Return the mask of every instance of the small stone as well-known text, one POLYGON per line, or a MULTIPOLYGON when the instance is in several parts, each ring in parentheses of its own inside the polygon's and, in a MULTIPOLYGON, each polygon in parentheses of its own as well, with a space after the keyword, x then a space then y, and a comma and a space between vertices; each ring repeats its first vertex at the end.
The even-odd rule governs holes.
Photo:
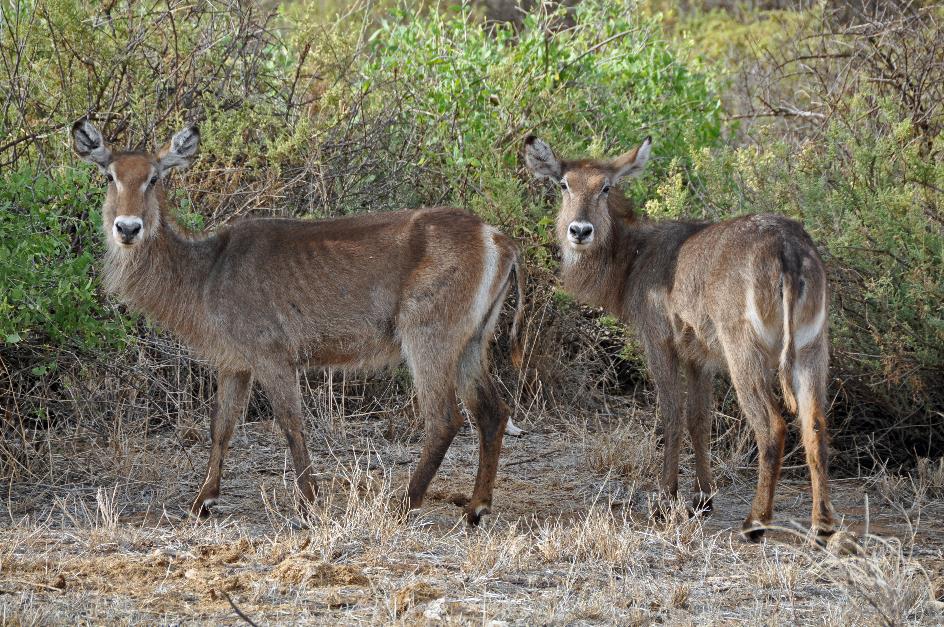
POLYGON ((432 621, 439 621, 445 618, 445 597, 440 597, 429 602, 423 613, 425 618, 432 621))

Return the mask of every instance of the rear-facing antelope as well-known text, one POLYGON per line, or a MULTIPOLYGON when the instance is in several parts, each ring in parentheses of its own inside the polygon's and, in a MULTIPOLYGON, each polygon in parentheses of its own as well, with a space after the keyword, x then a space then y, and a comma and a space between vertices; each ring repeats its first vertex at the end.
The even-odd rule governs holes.
POLYGON ((621 179, 641 174, 650 154, 650 137, 637 148, 612 160, 560 161, 546 143, 530 135, 525 142, 525 163, 535 176, 559 182, 564 199, 555 224, 563 258, 561 271, 564 287, 579 299, 603 308, 634 327, 641 340, 656 388, 664 427, 665 455, 660 489, 674 498, 678 488, 679 448, 683 422, 687 423, 695 454, 695 507, 710 509, 713 483, 709 462, 713 374, 727 367, 742 410, 755 433, 759 454, 759 474, 756 495, 743 527, 747 537, 757 540, 771 520, 775 486, 779 476, 784 445, 785 425, 774 389, 778 378, 787 409, 799 415, 813 489, 813 529, 826 536, 834 530, 828 488, 824 407, 828 359, 827 328, 828 289, 824 268, 812 240, 799 223, 777 215, 751 215, 719 223, 651 222, 633 213, 617 186, 621 179))
POLYGON ((303 409, 297 373, 299 367, 375 368, 406 361, 412 373, 427 434, 421 457, 407 488, 411 508, 417 508, 463 420, 456 402, 457 391, 475 418, 480 436, 479 468, 466 516, 473 524, 490 508, 502 439, 509 413, 487 371, 490 340, 514 273, 517 280, 518 306, 512 331, 515 360, 520 358, 518 338, 523 309, 523 274, 516 246, 510 239, 473 216, 452 208, 431 208, 316 222, 285 219, 247 219, 201 239, 178 230, 167 208, 165 177, 171 169, 187 167, 197 154, 199 135, 196 126, 179 131, 159 153, 111 152, 99 131, 84 118, 73 126, 74 149, 84 159, 98 166, 108 181, 102 217, 108 247, 104 273, 106 287, 133 308, 147 314, 218 367, 217 405, 211 420, 211 448, 207 476, 192 507, 193 514, 206 515, 219 495, 223 461, 236 423, 245 410, 253 377, 268 396, 293 458, 298 490, 307 502, 317 493, 303 431, 303 409))

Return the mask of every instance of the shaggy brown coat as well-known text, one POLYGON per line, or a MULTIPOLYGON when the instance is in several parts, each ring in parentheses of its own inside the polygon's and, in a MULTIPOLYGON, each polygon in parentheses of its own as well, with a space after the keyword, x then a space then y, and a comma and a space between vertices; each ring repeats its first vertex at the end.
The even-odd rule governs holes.
POLYGON ((683 422, 687 424, 695 454, 695 507, 709 509, 714 486, 709 461, 713 374, 726 367, 735 388, 739 404, 755 434, 759 453, 759 475, 756 495, 743 527, 748 536, 757 540, 772 517, 774 493, 783 454, 785 425, 774 389, 780 387, 788 410, 799 415, 813 490, 813 527, 821 534, 832 533, 833 521, 828 489, 825 402, 828 355, 827 325, 828 289, 825 270, 812 240, 799 223, 778 215, 751 215, 718 223, 665 221, 654 223, 634 214, 615 185, 621 178, 640 174, 649 156, 651 140, 613 161, 560 161, 547 144, 532 136, 525 143, 526 164, 536 176, 560 182, 564 192, 556 227, 563 254, 561 274, 565 289, 581 301, 599 306, 633 326, 641 340, 656 389, 664 427, 665 455, 660 489, 674 498, 678 489, 679 448, 683 422))
POLYGON ((522 315, 524 278, 515 242, 470 214, 452 208, 431 208, 321 221, 278 219, 246 219, 206 237, 194 237, 176 228, 167 211, 163 176, 172 168, 186 167, 195 156, 200 138, 195 126, 182 131, 157 155, 135 152, 112 154, 95 127, 83 119, 73 129, 76 152, 99 167, 110 181, 102 214, 108 249, 105 265, 105 285, 132 308, 146 314, 211 361, 219 369, 216 409, 211 420, 212 444, 207 476, 191 510, 204 516, 219 494, 223 462, 235 425, 247 406, 252 378, 259 382, 288 441, 301 494, 309 502, 317 493, 303 431, 303 405, 296 371, 302 367, 380 368, 405 360, 412 373, 428 436, 408 489, 411 507, 420 507, 426 490, 463 420, 457 405, 457 391, 475 417, 480 436, 480 465, 467 511, 471 523, 489 509, 503 435, 509 413, 487 372, 489 344, 514 273, 518 284, 518 305, 512 335, 517 340, 522 315))

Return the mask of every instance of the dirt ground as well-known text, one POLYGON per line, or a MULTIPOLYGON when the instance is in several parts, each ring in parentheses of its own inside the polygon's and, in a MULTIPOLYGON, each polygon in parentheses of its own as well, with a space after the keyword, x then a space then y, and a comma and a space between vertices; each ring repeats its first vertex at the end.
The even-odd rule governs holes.
MULTIPOLYGON (((9 483, 0 533, 0 624, 202 623, 421 624, 700 624, 933 624, 944 620, 944 502, 919 480, 885 474, 832 481, 834 504, 845 531, 824 550, 804 538, 810 510, 809 487, 800 451, 789 456, 777 497, 776 529, 760 545, 744 542, 738 532, 753 493, 754 469, 743 455, 715 456, 719 487, 713 515, 690 519, 682 503, 661 517, 652 515, 654 482, 660 457, 650 408, 624 408, 633 418, 610 430, 591 427, 559 414, 536 411, 518 419, 528 434, 506 439, 493 513, 478 528, 468 528, 452 499, 471 490, 477 459, 476 436, 468 425, 456 439, 422 509, 404 518, 396 505, 420 446, 417 437, 389 438, 397 416, 349 416, 310 420, 309 442, 321 485, 321 506, 303 523, 290 489, 293 473, 281 436, 265 421, 239 427, 227 461, 221 501, 208 521, 196 522, 184 515, 203 475, 208 449, 203 426, 191 425, 152 433, 118 428, 108 436, 80 430, 47 443, 53 478, 9 483)), ((691 477, 691 459, 683 456, 683 486, 691 477)))

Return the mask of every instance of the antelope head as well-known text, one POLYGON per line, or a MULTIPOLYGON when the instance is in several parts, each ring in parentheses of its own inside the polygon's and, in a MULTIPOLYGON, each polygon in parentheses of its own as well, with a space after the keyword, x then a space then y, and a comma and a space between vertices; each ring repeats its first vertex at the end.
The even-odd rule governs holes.
POLYGON ((164 199, 163 179, 172 169, 188 167, 198 153, 199 133, 197 126, 190 126, 175 134, 169 142, 156 153, 133 151, 112 153, 100 131, 85 118, 74 124, 72 130, 74 150, 82 159, 96 165, 107 181, 107 191, 102 213, 103 226, 109 246, 121 250, 129 250, 152 238, 158 233, 161 223, 161 209, 164 199))
POLYGON ((559 184, 562 191, 562 201, 556 222, 556 231, 562 247, 577 252, 585 252, 605 245, 613 228, 613 219, 609 209, 608 200, 611 189, 623 179, 640 175, 650 157, 651 137, 647 137, 641 145, 622 155, 610 160, 584 160, 566 161, 558 159, 554 152, 547 143, 532 135, 525 140, 525 163, 534 176, 540 179, 549 179, 559 184))

